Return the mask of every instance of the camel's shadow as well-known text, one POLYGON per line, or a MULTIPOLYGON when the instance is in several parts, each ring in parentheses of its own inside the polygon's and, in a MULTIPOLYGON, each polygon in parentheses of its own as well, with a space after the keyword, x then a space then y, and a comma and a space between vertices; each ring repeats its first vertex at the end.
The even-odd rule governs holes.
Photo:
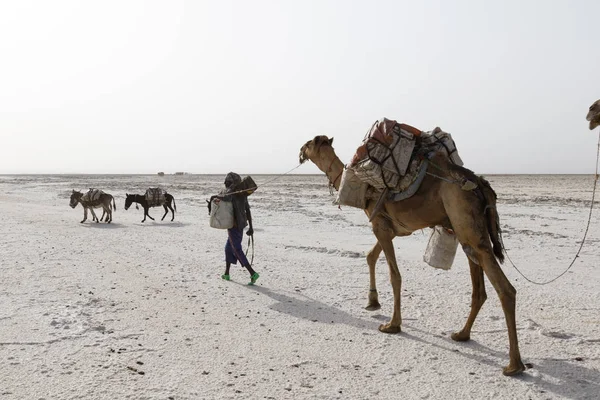
MULTIPOLYGON (((532 362, 530 372, 510 379, 517 379, 538 388, 540 393, 553 393, 564 398, 583 399, 597 399, 600 392, 600 371, 583 366, 580 362, 562 359, 542 358, 532 362), (531 371, 540 372, 534 374, 531 371)), ((417 336, 405 332, 400 337, 411 339, 450 352, 457 353, 464 357, 483 364, 498 368, 503 367, 500 363, 493 360, 492 357, 501 362, 507 357, 507 353, 494 350, 481 344, 474 340, 458 343, 449 338, 432 334, 408 324, 402 325, 421 334, 417 336), (438 343, 425 339, 425 336, 441 338, 444 343, 438 343), (480 354, 467 354, 460 348, 473 350, 480 354)))
MULTIPOLYGON (((581 399, 597 399, 600 392, 600 371, 583 366, 581 362, 555 359, 539 359, 533 363, 533 368, 529 371, 536 371, 540 374, 526 373, 518 377, 505 379, 518 379, 527 385, 536 387, 541 394, 550 393, 566 398, 581 399)), ((252 286, 252 289, 269 297, 277 302, 268 308, 294 317, 311 321, 332 324, 345 324, 355 328, 376 331, 380 322, 385 322, 389 318, 377 313, 371 317, 378 322, 352 316, 346 312, 301 294, 288 295, 280 292, 276 292, 263 286, 252 286)), ((449 338, 423 330, 405 322, 410 319, 405 318, 403 324, 405 331, 398 335, 391 335, 399 340, 413 340, 439 349, 451 353, 460 355, 470 360, 496 368, 500 375, 503 363, 507 362, 508 352, 496 351, 473 340, 465 342, 458 343, 449 338), (472 354, 461 350, 470 349, 472 354), (406 329, 412 332, 407 334, 406 329)))
POLYGON ((277 302, 268 308, 298 318, 304 319, 313 322, 319 322, 331 324, 345 324, 357 328, 377 329, 378 323, 355 317, 343 311, 320 302, 301 294, 297 294, 293 297, 282 293, 273 291, 263 286, 250 286, 255 290, 271 298, 277 302))

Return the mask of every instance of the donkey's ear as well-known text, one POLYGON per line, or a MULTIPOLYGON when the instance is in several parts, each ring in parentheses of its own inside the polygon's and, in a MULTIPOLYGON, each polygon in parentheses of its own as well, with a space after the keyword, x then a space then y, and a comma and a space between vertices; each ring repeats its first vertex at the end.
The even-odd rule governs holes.
POLYGON ((126 192, 126 197, 129 196, 126 192))
POLYGON ((329 139, 328 144, 331 146, 333 142, 334 138, 333 137, 329 139))

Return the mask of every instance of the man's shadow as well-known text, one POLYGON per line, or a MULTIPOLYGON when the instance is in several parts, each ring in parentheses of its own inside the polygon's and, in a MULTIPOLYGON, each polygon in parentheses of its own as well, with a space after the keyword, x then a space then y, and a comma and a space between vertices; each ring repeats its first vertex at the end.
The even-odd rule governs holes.
MULTIPOLYGON (((585 367, 582 362, 573 361, 566 359, 545 358, 535 362, 530 366, 541 374, 535 375, 526 373, 520 376, 506 379, 518 379, 527 385, 537 387, 541 393, 553 393, 564 398, 581 399, 600 399, 600 371, 585 367)), ((378 313, 372 316, 373 321, 355 317, 346 312, 298 293, 291 296, 280 292, 276 292, 264 286, 251 286, 252 289, 269 297, 277 302, 268 308, 300 319, 331 324, 344 324, 352 327, 376 332, 380 322, 387 322, 389 318, 378 313)), ((413 340, 454 354, 458 354, 474 362, 474 369, 477 362, 497 369, 499 374, 508 361, 508 347, 503 351, 497 351, 481 344, 474 340, 458 343, 449 338, 423 330, 406 323, 409 319, 403 318, 403 326, 418 334, 404 332, 397 335, 389 335, 399 340, 413 340), (460 350, 471 349, 473 354, 460 350)))

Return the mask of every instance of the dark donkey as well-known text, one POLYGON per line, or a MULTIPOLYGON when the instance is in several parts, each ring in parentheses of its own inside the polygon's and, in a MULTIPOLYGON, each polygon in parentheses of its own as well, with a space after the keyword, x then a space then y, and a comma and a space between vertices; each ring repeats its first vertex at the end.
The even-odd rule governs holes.
POLYGON ((70 207, 75 208, 79 202, 84 209, 84 217, 81 223, 84 223, 87 219, 87 212, 89 208, 92 215, 93 221, 97 222, 101 221, 106 217, 105 222, 109 224, 112 220, 112 211, 116 209, 116 204, 113 196, 100 190, 90 189, 86 194, 73 190, 70 199, 70 207), (94 211, 93 208, 103 208, 103 213, 101 218, 99 221, 94 211))
POLYGON ((132 194, 127 194, 126 192, 125 210, 128 210, 132 203, 137 203, 144 208, 144 219, 140 222, 144 223, 147 217, 154 221, 154 218, 149 215, 148 211, 150 207, 163 206, 165 211, 165 212, 161 220, 162 222, 170 209, 172 213, 172 217, 171 221, 175 220, 174 219, 174 213, 176 210, 176 206, 174 197, 170 194, 165 191, 158 201, 149 202, 147 198, 148 191, 146 195, 132 194))

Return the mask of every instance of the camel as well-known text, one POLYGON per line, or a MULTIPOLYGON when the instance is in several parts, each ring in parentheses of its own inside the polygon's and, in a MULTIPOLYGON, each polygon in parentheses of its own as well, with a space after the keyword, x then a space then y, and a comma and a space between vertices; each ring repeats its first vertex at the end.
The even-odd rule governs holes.
POLYGON ((590 106, 589 111, 587 115, 586 120, 590 122, 589 125, 589 129, 592 130, 599 126, 600 126, 600 100, 598 100, 590 106))
MULTIPOLYGON (((499 266, 504 257, 500 234, 499 218, 496 209, 496 195, 488 182, 468 169, 452 164, 445 154, 438 153, 431 160, 429 167, 431 174, 426 176, 417 192, 410 198, 396 202, 384 202, 380 211, 373 215, 377 199, 369 199, 365 211, 371 222, 377 242, 367 255, 370 278, 367 310, 376 310, 380 308, 375 279, 376 262, 383 250, 388 265, 394 301, 392 318, 388 323, 380 325, 379 330, 385 333, 401 333, 401 289, 402 279, 396 261, 393 239, 398 236, 402 237, 427 227, 441 226, 454 231, 468 258, 473 289, 470 313, 463 328, 450 336, 456 341, 470 341, 471 328, 481 307, 487 298, 484 280, 484 272, 499 296, 507 325, 509 341, 509 363, 503 370, 504 375, 511 376, 521 374, 525 369, 519 350, 515 317, 516 291, 499 266), (457 182, 457 177, 477 183, 477 189, 464 191, 457 182)), ((332 147, 333 139, 323 135, 308 141, 300 150, 300 163, 310 160, 327 176, 331 185, 338 191, 344 166, 332 147)))

